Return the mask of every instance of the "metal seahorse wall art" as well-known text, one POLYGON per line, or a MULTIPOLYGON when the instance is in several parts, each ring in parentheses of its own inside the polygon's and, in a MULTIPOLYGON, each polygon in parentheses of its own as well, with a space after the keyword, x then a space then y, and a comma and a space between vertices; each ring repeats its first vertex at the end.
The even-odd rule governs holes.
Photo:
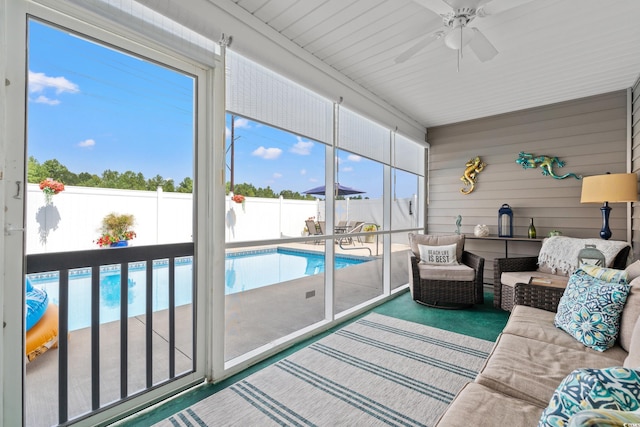
POLYGON ((468 161, 465 165, 465 170, 460 180, 464 183, 465 187, 460 189, 460 193, 467 195, 471 193, 475 188, 477 177, 478 174, 483 171, 486 166, 484 162, 483 163, 478 155, 468 161))
POLYGON ((516 163, 521 165, 525 169, 533 169, 539 167, 544 176, 550 176, 556 179, 564 179, 568 177, 573 177, 579 180, 583 177, 574 173, 569 173, 562 175, 557 175, 553 170, 554 163, 557 167, 561 168, 565 166, 566 162, 560 160, 556 157, 552 157, 543 155, 539 156, 535 156, 529 153, 520 152, 516 161, 516 163))

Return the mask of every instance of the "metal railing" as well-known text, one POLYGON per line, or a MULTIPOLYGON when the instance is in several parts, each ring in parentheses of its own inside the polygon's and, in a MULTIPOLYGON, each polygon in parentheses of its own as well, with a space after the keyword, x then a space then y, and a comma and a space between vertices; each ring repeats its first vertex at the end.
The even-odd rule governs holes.
MULTIPOLYGON (((91 277, 91 337, 90 341, 91 385, 91 413, 83 414, 82 418, 145 392, 150 389, 167 383, 176 378, 175 365, 176 342, 175 313, 175 289, 176 281, 175 270, 176 258, 194 256, 194 243, 182 243, 160 245, 40 254, 26 255, 26 274, 58 272, 59 279, 58 374, 58 416, 59 424, 69 423, 68 389, 69 359, 69 271, 76 269, 89 269, 91 277), (121 289, 120 296, 120 400, 101 408, 100 403, 101 378, 100 359, 100 276, 102 267, 119 264, 121 289), (130 395, 128 388, 128 334, 129 303, 125 284, 129 282, 130 263, 144 263, 146 268, 145 299, 146 381, 146 388, 130 395), (153 384, 153 285, 153 271, 154 261, 168 260, 168 272, 169 364, 168 378, 158 384, 153 384)), ((196 343, 194 334, 192 354, 194 355, 191 370, 195 370, 195 351, 196 343)), ((195 307, 195 276, 192 272, 193 302, 195 307)), ((192 325, 195 331, 195 316, 192 325)))

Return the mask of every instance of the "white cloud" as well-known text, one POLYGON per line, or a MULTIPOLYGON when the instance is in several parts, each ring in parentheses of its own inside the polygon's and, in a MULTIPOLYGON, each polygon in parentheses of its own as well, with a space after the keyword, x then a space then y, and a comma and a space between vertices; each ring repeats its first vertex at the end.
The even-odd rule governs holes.
POLYGON ((94 146, 95 146, 96 143, 95 140, 91 139, 87 139, 83 141, 82 141, 77 144, 79 148, 80 147, 85 148, 90 148, 94 146))
POLYGON ((284 176, 280 173, 276 173, 278 172, 274 173, 273 173, 272 177, 275 179, 283 178, 281 177, 284 176))
POLYGON ((297 137, 298 141, 297 143, 293 145, 289 151, 295 154, 302 155, 310 155, 311 150, 314 144, 313 142, 301 140, 303 139, 299 137, 297 137))
POLYGON ((311 178, 310 177, 309 182, 313 183, 317 183, 318 181, 319 180, 315 178, 311 178))
POLYGON ((363 157, 353 154, 351 154, 346 158, 350 161, 355 162, 359 162, 362 158, 363 157))
POLYGON ((250 126, 249 122, 247 119, 243 118, 238 118, 238 117, 234 119, 234 127, 237 128, 249 128, 250 126))
POLYGON ((225 127, 225 139, 229 139, 231 135, 231 131, 229 127, 225 127))
POLYGON ((260 146, 260 147, 253 151, 252 155, 256 156, 261 157, 264 159, 271 160, 277 159, 282 153, 282 150, 278 148, 266 148, 262 146, 260 146))
POLYGON ((50 105, 56 105, 60 104, 60 100, 51 99, 43 95, 41 95, 34 99, 33 98, 33 102, 38 103, 50 105))
POLYGON ((340 169, 341 171, 346 172, 352 172, 354 170, 353 167, 344 167, 340 169))
POLYGON ((301 169, 300 172, 301 175, 306 175, 307 172, 306 169, 301 169))
POLYGON ((34 93, 40 93, 49 88, 55 89, 56 94, 60 94, 65 92, 74 93, 80 92, 77 84, 71 82, 64 77, 55 77, 47 76, 43 73, 36 73, 29 70, 29 92, 34 93))

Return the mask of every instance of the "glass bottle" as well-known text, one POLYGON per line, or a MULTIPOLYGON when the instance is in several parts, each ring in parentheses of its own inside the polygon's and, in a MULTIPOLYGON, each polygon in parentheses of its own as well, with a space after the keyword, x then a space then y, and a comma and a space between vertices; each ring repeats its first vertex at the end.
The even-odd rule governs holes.
POLYGON ((530 218, 530 224, 528 230, 528 237, 532 239, 536 238, 536 230, 533 222, 533 218, 530 218))

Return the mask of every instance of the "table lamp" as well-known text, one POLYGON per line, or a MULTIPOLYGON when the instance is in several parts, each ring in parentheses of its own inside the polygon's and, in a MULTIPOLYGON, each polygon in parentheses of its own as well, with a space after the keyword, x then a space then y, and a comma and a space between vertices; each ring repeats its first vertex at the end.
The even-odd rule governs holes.
POLYGON ((638 200, 638 190, 637 192, 638 176, 634 173, 624 173, 614 174, 606 173, 608 174, 585 177, 583 178, 581 198, 581 203, 604 203, 601 208, 603 223, 600 233, 601 238, 607 240, 613 235, 609 227, 609 216, 611 209, 608 205, 610 203, 633 202, 638 200))

